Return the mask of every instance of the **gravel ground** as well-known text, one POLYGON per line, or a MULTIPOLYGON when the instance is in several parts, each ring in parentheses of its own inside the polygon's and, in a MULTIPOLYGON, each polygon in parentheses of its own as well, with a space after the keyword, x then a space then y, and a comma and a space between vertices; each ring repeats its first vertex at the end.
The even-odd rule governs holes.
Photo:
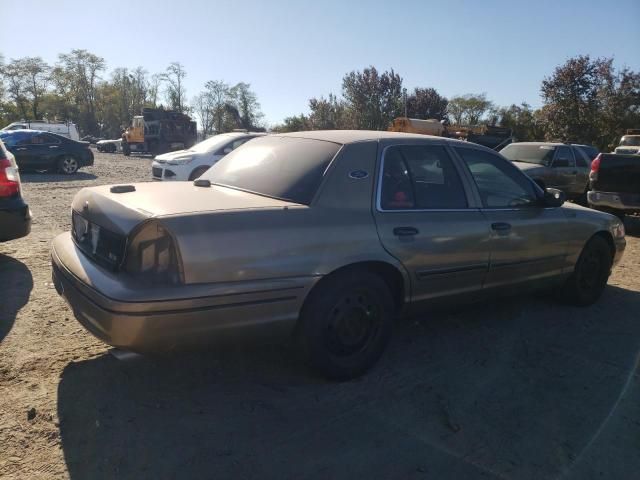
POLYGON ((188 478, 576 478, 632 478, 640 473, 640 276, 640 219, 627 219, 628 249, 600 303, 586 309, 561 306, 544 297, 524 297, 445 312, 435 312, 400 323, 390 349, 376 369, 360 380, 335 385, 311 377, 285 346, 253 348, 230 345, 223 349, 160 359, 117 360, 78 324, 50 282, 49 245, 53 236, 70 228, 69 206, 75 193, 83 186, 149 180, 150 159, 96 153, 96 164, 72 177, 47 174, 24 174, 24 193, 35 215, 31 236, 0 245, 0 477, 13 479, 188 478))

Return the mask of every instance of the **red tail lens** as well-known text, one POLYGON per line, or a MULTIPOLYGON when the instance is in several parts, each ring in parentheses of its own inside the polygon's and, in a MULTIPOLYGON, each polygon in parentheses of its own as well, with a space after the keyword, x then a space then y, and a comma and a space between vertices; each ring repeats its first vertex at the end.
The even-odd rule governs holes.
POLYGON ((591 172, 597 173, 599 170, 601 159, 601 154, 598 154, 596 158, 592 161, 591 166, 591 172))
POLYGON ((0 159, 0 197, 10 197, 20 193, 20 184, 17 170, 8 159, 0 159))

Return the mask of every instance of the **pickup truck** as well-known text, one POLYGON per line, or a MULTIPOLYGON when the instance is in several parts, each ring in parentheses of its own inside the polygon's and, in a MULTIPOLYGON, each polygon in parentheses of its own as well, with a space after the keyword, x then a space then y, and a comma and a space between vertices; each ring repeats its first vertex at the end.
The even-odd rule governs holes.
POLYGON ((588 194, 588 203, 591 208, 612 213, 622 218, 627 213, 640 213, 640 156, 636 155, 611 154, 601 153, 593 160, 589 177, 590 181, 590 190, 588 194))

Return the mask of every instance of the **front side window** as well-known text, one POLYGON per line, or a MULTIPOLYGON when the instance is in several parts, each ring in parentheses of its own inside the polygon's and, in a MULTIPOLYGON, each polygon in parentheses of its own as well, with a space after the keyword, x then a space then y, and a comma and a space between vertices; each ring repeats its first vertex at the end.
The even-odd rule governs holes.
POLYGON ((468 168, 476 184, 485 208, 514 208, 529 207, 538 205, 538 198, 532 182, 518 169, 500 157, 492 153, 468 148, 456 147, 456 150, 468 168))
POLYGON ((445 148, 441 146, 415 146, 395 146, 387 148, 384 155, 382 181, 380 195, 380 205, 383 210, 432 209, 463 209, 468 207, 464 188, 457 171, 445 148))

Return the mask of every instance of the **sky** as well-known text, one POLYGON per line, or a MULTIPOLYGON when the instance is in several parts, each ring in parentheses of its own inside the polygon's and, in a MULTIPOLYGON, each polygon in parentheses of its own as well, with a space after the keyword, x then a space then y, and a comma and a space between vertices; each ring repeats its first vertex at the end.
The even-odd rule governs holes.
POLYGON ((257 95, 268 126, 282 121, 285 117, 308 112, 308 98, 340 92, 343 75, 353 70, 361 70, 373 64, 380 72, 392 68, 403 77, 405 88, 432 87, 447 97, 469 93, 484 93, 498 105, 526 102, 537 108, 540 104, 540 82, 568 58, 579 54, 614 57, 614 66, 640 70, 640 0, 449 1, 271 0, 117 1, 31 0, 28 7, 13 0, 0 0, 0 52, 6 59, 37 55, 54 64, 58 54, 84 48, 104 58, 107 64, 106 79, 114 68, 143 66, 149 73, 162 72, 171 61, 181 61, 187 72, 186 87, 189 100, 202 90, 207 80, 222 80, 228 83, 248 82, 257 95))

